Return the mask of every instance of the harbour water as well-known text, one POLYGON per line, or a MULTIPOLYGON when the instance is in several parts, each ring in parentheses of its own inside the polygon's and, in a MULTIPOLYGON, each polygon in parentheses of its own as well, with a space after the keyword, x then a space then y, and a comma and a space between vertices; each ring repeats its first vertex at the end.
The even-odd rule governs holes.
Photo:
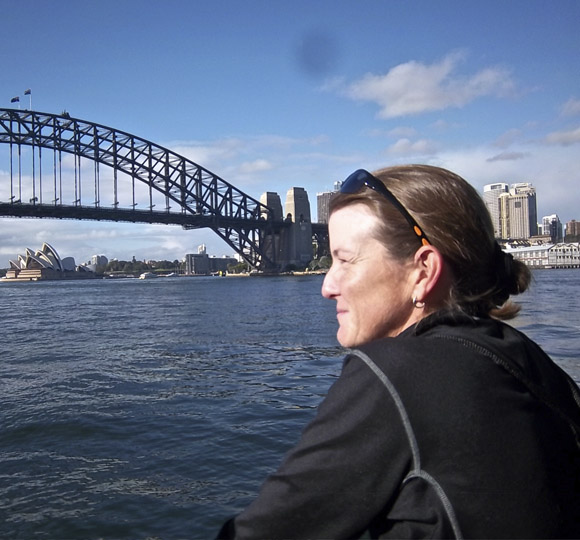
MULTIPOLYGON (((0 284, 0 336, 3 350, 0 359, 0 539, 204 539, 214 537, 223 520, 249 504, 262 481, 296 440, 340 369, 342 352, 336 340, 335 304, 320 297, 321 276, 258 278, 162 278, 151 280, 108 280, 0 284)), ((533 289, 522 297, 523 313, 516 322, 580 383, 580 271, 576 270, 536 271, 533 289)))

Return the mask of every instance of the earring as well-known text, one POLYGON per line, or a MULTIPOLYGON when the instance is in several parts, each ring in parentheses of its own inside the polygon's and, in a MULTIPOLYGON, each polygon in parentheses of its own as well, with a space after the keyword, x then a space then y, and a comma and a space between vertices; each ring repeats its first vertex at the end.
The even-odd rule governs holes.
POLYGON ((416 296, 414 296, 412 300, 413 306, 419 309, 421 309, 425 307, 425 302, 421 301, 418 300, 416 296))

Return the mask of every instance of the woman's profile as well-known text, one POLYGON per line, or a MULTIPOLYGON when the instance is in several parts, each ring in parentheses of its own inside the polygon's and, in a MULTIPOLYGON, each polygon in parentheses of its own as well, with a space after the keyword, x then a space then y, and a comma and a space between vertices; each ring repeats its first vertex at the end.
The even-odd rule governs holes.
POLYGON ((254 503, 223 525, 218 538, 375 538, 580 538, 580 394, 574 381, 531 340, 505 322, 517 315, 518 307, 510 298, 527 290, 531 279, 527 266, 503 252, 494 237, 492 222, 480 196, 462 177, 444 169, 423 165, 389 167, 373 174, 360 169, 349 176, 331 203, 329 229, 332 264, 323 282, 322 295, 336 302, 339 343, 347 349, 342 371, 294 448, 286 455, 278 470, 266 479, 254 503))

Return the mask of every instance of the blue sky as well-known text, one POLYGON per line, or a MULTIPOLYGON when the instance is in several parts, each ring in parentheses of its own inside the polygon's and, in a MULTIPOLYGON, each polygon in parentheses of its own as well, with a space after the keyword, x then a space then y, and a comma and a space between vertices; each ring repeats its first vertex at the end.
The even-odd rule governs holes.
MULTIPOLYGON (((22 109, 30 105, 24 89, 32 89, 32 109, 56 114, 66 109, 72 116, 121 129, 178 151, 258 199, 263 191, 277 191, 284 201, 287 190, 295 185, 306 188, 315 215, 317 192, 328 190, 356 168, 374 169, 398 163, 431 163, 458 172, 479 190, 488 182, 532 182, 537 190, 539 216, 557 213, 563 222, 579 218, 580 80, 580 4, 577 0, 441 1, 432 0, 290 1, 105 0, 89 1, 0 0, 3 28, 0 38, 0 104, 11 108, 10 98, 19 96, 22 109)), ((46 220, 16 220, 0 218, 0 268, 28 247, 38 249, 47 240, 62 255, 84 262, 94 253, 122 259, 179 259, 205 242, 211 255, 233 254, 230 248, 209 230, 184 231, 177 227, 46 220)), ((7 158, 0 161, 0 180, 6 182, 7 158)))

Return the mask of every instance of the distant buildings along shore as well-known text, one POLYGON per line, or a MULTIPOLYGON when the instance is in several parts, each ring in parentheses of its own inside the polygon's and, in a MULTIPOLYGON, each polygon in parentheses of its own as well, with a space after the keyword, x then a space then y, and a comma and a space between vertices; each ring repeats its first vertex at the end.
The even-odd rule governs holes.
MULTIPOLYGON (((483 199, 490 213, 496 238, 504 250, 531 267, 538 268, 580 268, 580 222, 573 220, 567 222, 564 230, 557 214, 545 216, 538 223, 537 212, 536 190, 531 183, 494 183, 485 185, 483 189, 483 199)), ((334 195, 340 191, 341 182, 335 182, 333 191, 317 193, 318 222, 328 223, 330 201, 334 195)))

